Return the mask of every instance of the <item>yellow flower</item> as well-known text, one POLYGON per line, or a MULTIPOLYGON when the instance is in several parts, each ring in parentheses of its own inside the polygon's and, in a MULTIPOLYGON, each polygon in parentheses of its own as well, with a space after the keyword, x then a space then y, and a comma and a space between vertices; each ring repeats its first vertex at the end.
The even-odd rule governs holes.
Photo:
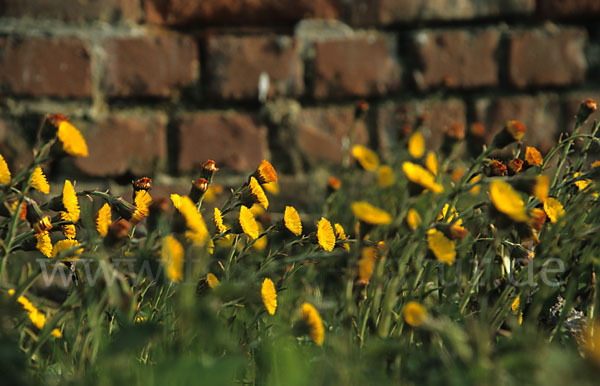
POLYGON ((212 289, 216 288, 220 283, 218 279, 214 274, 210 273, 208 273, 206 277, 206 281, 209 287, 212 289))
POLYGON ((88 157, 88 150, 86 142, 79 130, 66 120, 64 120, 58 124, 58 139, 62 142, 64 151, 69 154, 75 156, 88 157))
POLYGON ((383 210, 373 206, 367 202, 363 201, 358 202, 354 202, 351 204, 351 208, 355 216, 362 222, 374 225, 386 225, 391 223, 392 219, 391 215, 383 210))
POLYGON ((270 162, 263 160, 257 169, 252 175, 260 184, 264 184, 268 183, 277 182, 278 180, 277 174, 274 168, 270 162))
POLYGON ((341 224, 335 223, 334 226, 336 239, 340 241, 343 248, 348 251, 350 250, 350 247, 348 243, 344 241, 348 239, 342 226, 341 224))
POLYGON ((415 209, 412 208, 408 210, 408 211, 406 220, 408 225, 411 230, 416 230, 422 222, 421 218, 419 214, 415 209))
MULTIPOLYGON (((64 239, 66 240, 61 240, 56 243, 53 248, 52 253, 52 257, 55 258, 61 253, 72 248, 80 246, 80 244, 77 240, 69 239, 64 239)), ((74 260, 78 258, 83 252, 83 248, 78 248, 73 251, 67 256, 61 257, 65 260, 74 260)))
POLYGON ((525 152, 525 162, 530 166, 541 166, 543 162, 543 159, 540 152, 534 147, 531 147, 527 146, 525 152))
POLYGON ((51 331, 51 335, 55 337, 56 338, 61 338, 62 336, 62 334, 60 330, 56 328, 51 331))
MULTIPOLYGON (((268 243, 268 239, 266 235, 263 236, 258 238, 257 238, 252 246, 254 250, 258 251, 262 251, 266 248, 268 243)), ((264 231, 264 229, 260 222, 257 222, 259 237, 264 231)))
POLYGON ((44 174, 42 169, 38 165, 34 171, 31 178, 31 186, 36 190, 46 194, 50 193, 50 187, 44 174))
POLYGON ((536 176, 535 183, 533 189, 532 195, 542 202, 545 202, 548 197, 548 194, 550 182, 550 177, 547 175, 540 175, 536 176))
MULTIPOLYGON (((575 184, 577 186, 579 191, 582 191, 589 187, 593 187, 593 184, 591 180, 589 179, 584 179, 582 180, 576 181, 575 184)), ((572 176, 575 178, 577 178, 583 174, 581 172, 577 172, 572 176)))
POLYGON ((565 211, 561 203, 554 198, 550 197, 543 203, 545 213, 553 224, 558 221, 558 219, 565 215, 565 211))
POLYGON ((149 211, 149 207, 151 203, 152 199, 150 195, 147 190, 139 190, 135 192, 134 204, 136 208, 134 212, 130 221, 134 224, 138 224, 142 219, 148 215, 149 211))
POLYGON ((393 171, 392 168, 386 165, 383 165, 378 169, 377 174, 377 184, 381 187, 387 187, 393 185, 395 181, 395 176, 393 171))
POLYGON ((427 231, 427 238, 428 246, 438 260, 451 266, 456 258, 455 243, 449 239, 440 231, 434 228, 427 231))
POLYGON ((189 230, 185 233, 186 237, 195 243, 201 243, 203 244, 209 242, 210 236, 205 223, 201 215, 198 211, 195 205, 189 197, 185 196, 180 196, 176 194, 172 194, 171 199, 175 207, 183 216, 185 218, 186 224, 189 230))
POLYGON ((423 168, 419 165, 408 162, 404 162, 402 166, 404 172, 407 178, 412 182, 432 191, 437 194, 444 192, 443 186, 435 182, 435 177, 430 172, 423 168))
MULTIPOLYGON (((442 221, 447 216, 446 222, 448 223, 452 222, 455 218, 458 218, 459 214, 458 213, 454 207, 450 209, 450 215, 448 215, 449 206, 450 205, 446 203, 442 209, 442 211, 438 216, 436 220, 437 221, 442 221)), ((456 221, 457 224, 460 225, 463 223, 461 219, 457 219, 456 221)))
POLYGON ((319 245, 326 251, 332 251, 335 245, 335 235, 332 227, 330 222, 326 219, 323 216, 319 221, 317 225, 317 237, 319 245))
POLYGON ((301 305, 301 317, 307 325, 309 329, 309 335, 316 344, 320 346, 323 344, 324 338, 324 330, 323 323, 321 317, 315 307, 309 303, 306 302, 301 305))
POLYGON ((376 153, 364 146, 360 145, 354 145, 351 152, 353 156, 365 170, 370 171, 375 171, 379 165, 379 159, 376 153))
POLYGON ((280 190, 278 182, 269 182, 271 183, 266 183, 262 185, 264 189, 265 190, 270 193, 274 195, 275 195, 279 194, 280 190))
POLYGON ((250 181, 248 186, 242 194, 242 201, 244 205, 250 207, 254 204, 259 204, 266 210, 268 209, 269 203, 263 189, 259 183, 254 177, 250 177, 250 181))
POLYGON ((425 140, 423 136, 420 132, 416 132, 409 138, 408 145, 408 149, 409 153, 412 157, 417 159, 422 157, 425 151, 425 140))
POLYGON ((0 184, 7 185, 8 185, 11 179, 11 174, 7 164, 5 160, 1 154, 0 155, 0 184))
POLYGON ((277 307, 277 295, 276 290, 274 284, 271 279, 265 278, 262 284, 261 289, 261 296, 264 304, 267 311, 270 315, 274 315, 277 307))
POLYGON ((406 305, 403 310, 403 315, 405 322, 411 326, 416 327, 423 325, 427 317, 426 309, 420 304, 413 301, 409 301, 406 305))
POLYGON ((36 247, 42 254, 49 258, 52 257, 52 252, 53 248, 50 237, 48 231, 43 231, 45 232, 36 233, 35 237, 36 237, 37 240, 36 247))
POLYGON ((428 152, 428 153, 425 160, 425 165, 428 171, 429 170, 433 175, 437 175, 439 166, 436 156, 434 152, 428 152))
MULTIPOLYGON (((66 224, 68 225, 62 225, 61 228, 62 231, 66 238, 73 239, 76 237, 76 229, 75 225, 71 224, 66 224)), ((71 216, 66 212, 59 212, 59 214, 61 218, 61 220, 66 221, 71 221, 71 216)))
POLYGON ((62 202, 64 207, 68 213, 71 221, 75 223, 79 220, 80 216, 80 210, 76 193, 72 184, 69 180, 65 180, 62 195, 62 202))
POLYGON ((376 251, 376 247, 372 246, 362 248, 361 254, 361 258, 357 262, 358 267, 358 271, 359 281, 362 283, 369 283, 371 277, 373 273, 374 266, 377 256, 376 251))
POLYGON ((183 247, 176 238, 171 235, 168 235, 163 239, 161 253, 161 261, 166 270, 167 275, 170 280, 176 283, 180 282, 183 278, 183 267, 184 251, 183 247))
POLYGON ((259 228, 254 216, 250 210, 246 206, 242 206, 240 209, 239 219, 239 223, 244 233, 253 239, 258 238, 259 234, 259 228))
POLYGON ((291 206, 286 206, 284 214, 284 223, 286 228, 292 233, 297 236, 300 236, 302 232, 302 225, 300 217, 296 209, 291 206))
POLYGON ((526 208, 523 201, 517 192, 513 189, 511 185, 501 180, 496 180, 490 183, 490 194, 493 205, 498 211, 506 215, 514 221, 517 222, 525 222, 528 218, 526 208))
POLYGON ((228 230, 227 226, 224 225, 223 218, 221 212, 218 208, 214 207, 214 215, 213 217, 215 225, 219 234, 226 232, 228 230))
POLYGON ((102 237, 106 237, 111 221, 112 214, 111 213, 111 208, 109 204, 105 203, 98 212, 96 216, 96 229, 101 236, 102 237))
POLYGON ((41 330, 44 326, 45 325, 46 317, 44 313, 39 311, 37 309, 29 312, 29 317, 31 321, 37 328, 41 330))

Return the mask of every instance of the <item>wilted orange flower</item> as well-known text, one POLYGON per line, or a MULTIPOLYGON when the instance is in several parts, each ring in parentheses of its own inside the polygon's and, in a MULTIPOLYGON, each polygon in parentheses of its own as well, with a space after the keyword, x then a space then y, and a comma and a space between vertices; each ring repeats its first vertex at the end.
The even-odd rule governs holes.
POLYGON ((315 307, 309 303, 306 302, 301 305, 301 317, 304 321, 308 327, 309 331, 309 335, 315 344, 322 346, 324 339, 324 333, 325 333, 321 317, 315 307))
POLYGON ((270 162, 263 160, 257 169, 252 175, 257 181, 261 184, 269 183, 278 181, 278 177, 276 172, 274 168, 270 162))
POLYGON ((184 249, 177 239, 171 235, 168 235, 163 238, 161 253, 161 261, 166 270, 167 275, 170 280, 176 283, 180 282, 183 278, 184 249))
POLYGON ((423 325, 427 317, 426 309, 420 304, 416 302, 412 301, 407 303, 403 310, 403 315, 405 322, 411 326, 416 327, 423 325))
POLYGON ((349 243, 344 241, 348 239, 348 237, 343 228, 339 223, 335 223, 334 226, 336 239, 337 239, 345 250, 349 251, 350 249, 349 243))
POLYGON ((484 169, 485 174, 489 177, 494 176, 506 176, 508 173, 507 167, 500 161, 495 159, 491 159, 486 165, 484 169))
POLYGON ((423 168, 419 165, 408 162, 404 162, 402 166, 404 172, 408 180, 425 188, 430 190, 435 193, 438 194, 443 192, 443 186, 435 182, 435 177, 430 172, 423 168))
POLYGON ((212 289, 216 288, 220 283, 218 279, 214 274, 210 273, 208 273, 206 277, 206 281, 209 287, 212 289))
POLYGON ((525 152, 525 162, 530 166, 541 166, 543 162, 543 159, 540 152, 534 147, 531 147, 527 146, 525 152))
POLYGON ((523 201, 517 192, 513 189, 511 185, 503 181, 496 180, 490 183, 490 197, 495 208, 500 212, 506 215, 514 221, 517 222, 526 222, 528 218, 526 209, 523 201))
POLYGON ((395 176, 393 171, 392 168, 386 165, 381 165, 377 171, 377 184, 381 187, 387 187, 393 185, 395 181, 395 176))
POLYGON ((7 185, 8 185, 11 179, 11 174, 7 164, 5 160, 1 154, 0 155, 0 184, 7 185))
POLYGON ((364 146, 360 145, 354 145, 351 152, 353 157, 355 158, 364 169, 368 171, 372 171, 376 170, 379 165, 379 159, 376 153, 364 146))
POLYGON ((42 169, 38 165, 34 171, 31 178, 31 186, 36 190, 47 195, 50 191, 50 187, 44 174, 42 169))
POLYGON ((52 251, 53 247, 51 241, 48 230, 43 232, 37 233, 36 232, 35 236, 37 240, 36 247, 42 254, 49 258, 52 257, 52 251))
POLYGON ((276 290, 274 284, 271 279, 265 278, 262 284, 261 289, 261 296, 264 304, 267 311, 270 315, 274 315, 276 311, 277 305, 277 295, 276 290))
POLYGON ((111 223, 111 216, 112 218, 111 208, 109 204, 105 203, 98 212, 96 216, 96 229, 101 237, 106 237, 107 233, 108 233, 108 229, 111 223))
POLYGON ((427 238, 428 246, 438 260, 449 265, 453 264, 456 257, 455 245, 453 241, 449 239, 440 231, 434 228, 427 231, 427 238))
POLYGON ((433 175, 437 175, 438 171, 439 165, 438 161, 434 152, 428 152, 428 153, 425 159, 425 165, 428 171, 429 170, 433 175))
POLYGON ((566 213, 561 203, 555 198, 549 197, 544 203, 544 210, 546 214, 552 223, 555 223, 566 213))
POLYGON ((58 137, 60 141, 63 145, 63 150, 67 153, 74 156, 87 157, 88 155, 88 148, 85 140, 79 130, 66 120, 62 120, 58 125, 58 137))
POLYGON ((408 151, 411 156, 416 159, 421 158, 425 151, 425 140, 423 136, 420 132, 415 132, 417 133, 412 134, 408 142, 408 151))
POLYGON ((458 222, 451 225, 450 224, 449 230, 449 234, 451 239, 454 240, 463 240, 466 236, 468 232, 468 230, 462 226, 458 224, 458 222))
POLYGON ((57 242, 54 246, 52 252, 52 257, 54 258, 58 256, 59 254, 72 248, 76 248, 67 256, 63 256, 63 261, 68 260, 73 260, 78 258, 83 252, 83 247, 77 249, 81 244, 77 240, 69 239, 65 239, 57 242))
POLYGON ((80 214, 80 210, 76 193, 72 184, 69 180, 65 180, 65 181, 62 193, 62 203, 64 207, 68 213, 72 222, 75 223, 79 220, 80 214))
POLYGON ((334 232, 330 222, 326 219, 323 216, 319 221, 317 225, 317 237, 319 245, 325 250, 331 252, 335 245, 335 241, 336 241, 334 232))
POLYGON ((250 210, 245 205, 240 208, 239 220, 239 224, 244 233, 254 239, 258 238, 259 234, 259 229, 256 221, 254 216, 250 210))
POLYGON ((354 202, 351 204, 351 208, 356 218, 365 223, 373 225, 387 225, 391 223, 392 219, 390 214, 383 210, 373 206, 367 202, 363 201, 358 202, 354 202))
POLYGON ((302 225, 300 217, 296 209, 290 206, 286 206, 284 213, 284 224, 287 229, 296 236, 300 236, 302 232, 302 225))
POLYGON ((416 230, 422 222, 421 218, 419 214, 415 209, 412 208, 408 210, 408 211, 406 220, 408 225, 411 230, 416 230))

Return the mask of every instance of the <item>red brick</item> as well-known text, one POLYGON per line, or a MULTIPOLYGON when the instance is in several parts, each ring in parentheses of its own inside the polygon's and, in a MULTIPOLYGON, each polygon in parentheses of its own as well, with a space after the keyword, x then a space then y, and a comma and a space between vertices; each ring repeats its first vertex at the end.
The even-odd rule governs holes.
POLYGON ((350 18, 352 23, 359 26, 378 25, 384 25, 422 21, 431 21, 468 20, 473 19, 532 14, 535 10, 535 0, 473 0, 451 1, 429 0, 350 0, 350 18))
POLYGON ((267 130, 257 122, 256 118, 250 115, 230 112, 204 112, 202 113, 189 113, 181 116, 179 122, 179 153, 178 166, 180 172, 198 172, 202 163, 209 159, 214 160, 219 168, 231 168, 241 172, 254 169, 261 161, 267 157, 267 130))
POLYGON ((59 1, 53 0, 3 0, 4 7, 3 16, 19 18, 27 17, 35 19, 41 19, 60 20, 68 22, 86 22, 99 20, 106 21, 111 21, 125 20, 136 21, 139 17, 141 12, 138 0, 63 0, 59 1))
POLYGON ((186 35, 170 34, 153 35, 138 37, 112 38, 102 42, 106 55, 106 72, 103 84, 107 95, 111 97, 168 97, 173 89, 191 84, 197 79, 199 63, 197 44, 193 39, 186 35))
POLYGON ((563 18, 577 16, 589 17, 600 16, 600 2, 596 0, 538 0, 538 9, 540 14, 545 17, 558 18, 563 18))
POLYGON ((194 24, 200 23, 217 25, 230 24, 260 24, 269 23, 269 25, 293 23, 305 18, 338 18, 341 13, 342 0, 205 0, 201 1, 193 0, 144 0, 147 21, 151 23, 171 25, 194 24))
MULTIPOLYGON (((349 135, 352 126, 354 121, 354 107, 342 107, 340 108, 313 108, 301 110, 298 120, 298 134, 297 139, 299 148, 309 160, 314 162, 327 161, 340 163, 342 159, 342 139, 349 135)), ((366 126, 362 120, 356 126, 354 130, 354 144, 366 144, 368 141, 368 132, 366 126)))
POLYGON ((560 104, 557 97, 552 95, 548 96, 543 95, 534 97, 528 96, 522 96, 492 99, 486 98, 480 99, 475 102, 475 120, 483 124, 488 132, 487 138, 489 143, 495 134, 502 129, 507 121, 512 120, 522 121, 528 129, 524 139, 524 143, 538 147, 541 151, 546 152, 555 144, 560 128, 560 104))
POLYGON ((85 158, 76 158, 75 162, 77 167, 83 172, 92 176, 102 177, 107 176, 117 176, 129 172, 139 176, 153 174, 159 162, 165 162, 166 156, 166 134, 167 116, 161 113, 146 113, 142 114, 126 113, 119 113, 105 118, 92 124, 90 128, 79 127, 87 138, 89 156, 85 158))
POLYGON ((70 37, 52 38, 33 37, 29 38, 18 38, 0 39, 0 89, 3 95, 7 93, 16 95, 40 97, 44 96, 69 97, 89 97, 92 91, 91 78, 90 55, 88 45, 79 39, 70 37))
POLYGON ((585 52, 585 47, 587 36, 585 29, 567 28, 565 29, 540 29, 517 32, 510 35, 508 44, 509 48, 508 59, 508 78, 510 83, 517 88, 525 88, 533 86, 564 86, 584 82, 587 66, 585 52))
POLYGON ((296 96, 303 93, 303 64, 299 55, 299 41, 286 37, 255 37, 214 36, 208 38, 207 45, 207 75, 211 96, 227 99, 243 99, 256 98, 258 93, 258 81, 261 73, 265 72, 269 75, 270 85, 269 95, 288 96, 296 96))
POLYGON ((319 98, 341 98, 380 95, 396 91, 400 88, 401 78, 401 73, 399 64, 395 54, 396 48, 395 41, 381 36, 364 36, 342 39, 334 39, 315 42, 314 87, 314 97, 319 98))
POLYGON ((389 103, 379 106, 376 113, 376 122, 380 145, 384 149, 392 147, 398 140, 402 139, 401 131, 406 124, 413 129, 417 127, 419 121, 424 119, 423 132, 428 148, 435 149, 441 144, 444 131, 451 125, 457 123, 462 125, 466 125, 466 106, 463 101, 455 99, 450 99, 446 100, 417 100, 400 103, 389 103))
POLYGON ((500 36, 499 32, 491 29, 471 32, 463 31, 450 31, 420 32, 413 35, 413 40, 418 68, 413 74, 414 79, 419 89, 427 89, 433 87, 444 86, 448 88, 471 88, 496 85, 498 81, 498 68, 495 58, 500 36))

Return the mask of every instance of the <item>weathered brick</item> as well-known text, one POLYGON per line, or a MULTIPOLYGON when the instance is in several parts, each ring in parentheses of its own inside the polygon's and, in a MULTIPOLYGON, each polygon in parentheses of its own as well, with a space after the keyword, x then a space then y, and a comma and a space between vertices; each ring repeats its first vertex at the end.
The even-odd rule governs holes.
POLYGON ((567 28, 563 29, 542 29, 528 30, 514 33, 509 36, 508 49, 508 64, 507 69, 509 83, 518 88, 524 88, 534 86, 564 86, 584 82, 587 66, 585 52, 585 46, 587 39, 586 30, 577 28, 567 28))
MULTIPOLYGON (((298 135, 297 139, 299 147, 309 161, 317 162, 324 161, 328 161, 338 163, 342 161, 342 139, 349 135, 354 121, 354 107, 342 107, 340 108, 315 108, 303 109, 300 114, 298 121, 298 135)), ((366 144, 368 141, 368 132, 364 121, 359 121, 354 128, 353 141, 356 144, 366 144)))
POLYGON ((171 25, 194 24, 200 23, 217 25, 230 24, 259 24, 268 23, 272 25, 293 23, 304 18, 340 18, 342 0, 205 0, 201 1, 193 0, 144 0, 147 21, 151 23, 171 25))
POLYGON ((267 130, 257 122, 256 118, 250 115, 230 112, 203 112, 183 114, 179 120, 179 139, 178 166, 180 172, 198 172, 200 165, 208 159, 212 159, 217 163, 217 167, 231 168, 240 171, 250 170, 256 167, 267 155, 267 130))
POLYGON ((445 100, 416 100, 399 103, 387 103, 378 107, 375 118, 378 134, 380 146, 385 149, 391 147, 402 138, 402 131, 405 126, 409 126, 412 130, 416 127, 419 121, 423 121, 423 132, 428 148, 433 149, 437 148, 441 143, 444 131, 452 124, 457 124, 466 125, 466 105, 462 100, 452 99, 445 100))
POLYGON ((444 86, 448 88, 471 88, 496 85, 498 81, 498 70, 495 58, 500 35, 497 30, 487 29, 478 31, 451 31, 419 32, 413 35, 412 39, 418 68, 413 75, 416 84, 421 90, 433 87, 444 86))
POLYGON ((71 37, 52 38, 36 37, 19 37, 15 38, 0 39, 0 94, 10 94, 26 96, 89 97, 92 91, 91 80, 91 61, 88 45, 82 40, 71 37))
POLYGON ((401 84, 401 72, 399 63, 396 56, 396 44, 395 40, 381 36, 361 36, 341 39, 334 39, 315 42, 314 85, 314 97, 319 98, 342 98, 380 95, 397 91, 401 84))
POLYGON ((412 0, 351 0, 350 11, 350 18, 353 25, 365 26, 374 25, 387 25, 391 24, 438 20, 442 21, 457 20, 466 20, 470 19, 532 14, 535 10, 535 0, 412 0))
POLYGON ((161 113, 121 113, 109 116, 90 125, 89 129, 82 128, 82 132, 87 138, 89 156, 85 158, 75 158, 75 164, 80 170, 88 175, 100 177, 121 175, 128 172, 138 175, 152 175, 159 163, 166 161, 166 132, 167 116, 161 113))
POLYGON ((487 130, 487 139, 489 143, 495 134, 502 129, 508 120, 518 120, 525 124, 527 132, 524 138, 524 143, 536 146, 545 153, 555 144, 560 128, 560 104, 557 96, 551 95, 542 95, 537 97, 525 96, 509 97, 496 99, 486 98, 479 99, 475 103, 475 120, 483 124, 487 130))
POLYGON ((269 75, 270 85, 269 95, 274 96, 296 96, 303 93, 303 64, 299 55, 299 45, 297 40, 282 36, 276 37, 255 36, 251 37, 215 36, 207 38, 207 75, 211 96, 227 99, 243 99, 256 98, 258 94, 258 82, 260 74, 264 72, 269 75))
POLYGON ((36 19, 60 20, 75 23, 95 21, 99 20, 112 22, 120 20, 136 21, 141 15, 139 0, 63 0, 59 1, 51 0, 2 0, 4 10, 0 5, 0 14, 4 16, 19 18, 26 17, 36 19))
POLYGON ((600 2, 596 0, 538 0, 538 10, 541 15, 545 17, 558 18, 564 18, 577 16, 580 17, 595 17, 600 16, 600 2))
POLYGON ((110 97, 168 97, 173 89, 194 83, 198 76, 199 56, 196 42, 189 36, 167 33, 169 34, 151 35, 138 37, 110 38, 102 43, 106 54, 106 71, 103 83, 106 93, 110 97))

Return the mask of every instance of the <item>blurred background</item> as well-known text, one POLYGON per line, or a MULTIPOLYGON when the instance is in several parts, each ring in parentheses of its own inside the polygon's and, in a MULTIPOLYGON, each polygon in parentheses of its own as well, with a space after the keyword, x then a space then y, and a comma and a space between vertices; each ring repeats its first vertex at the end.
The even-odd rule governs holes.
POLYGON ((37 129, 45 113, 65 113, 88 140, 89 158, 80 159, 65 158, 43 168, 55 182, 67 175, 84 185, 119 187, 143 175, 152 177, 159 192, 188 192, 190 178, 196 178, 202 161, 213 158, 221 169, 219 176, 235 178, 256 167, 262 159, 270 159, 281 174, 281 195, 293 195, 298 206, 303 207, 298 192, 313 187, 306 175, 340 163, 351 132, 353 142, 366 144, 385 155, 411 130, 420 125, 431 148, 439 144, 443 131, 458 124, 468 130, 474 122, 482 124, 488 139, 510 119, 520 120, 529 128, 528 141, 546 152, 561 132, 570 129, 579 103, 586 98, 600 99, 600 0, 89 0, 0 0, 0 152, 14 171, 28 164, 37 129))

